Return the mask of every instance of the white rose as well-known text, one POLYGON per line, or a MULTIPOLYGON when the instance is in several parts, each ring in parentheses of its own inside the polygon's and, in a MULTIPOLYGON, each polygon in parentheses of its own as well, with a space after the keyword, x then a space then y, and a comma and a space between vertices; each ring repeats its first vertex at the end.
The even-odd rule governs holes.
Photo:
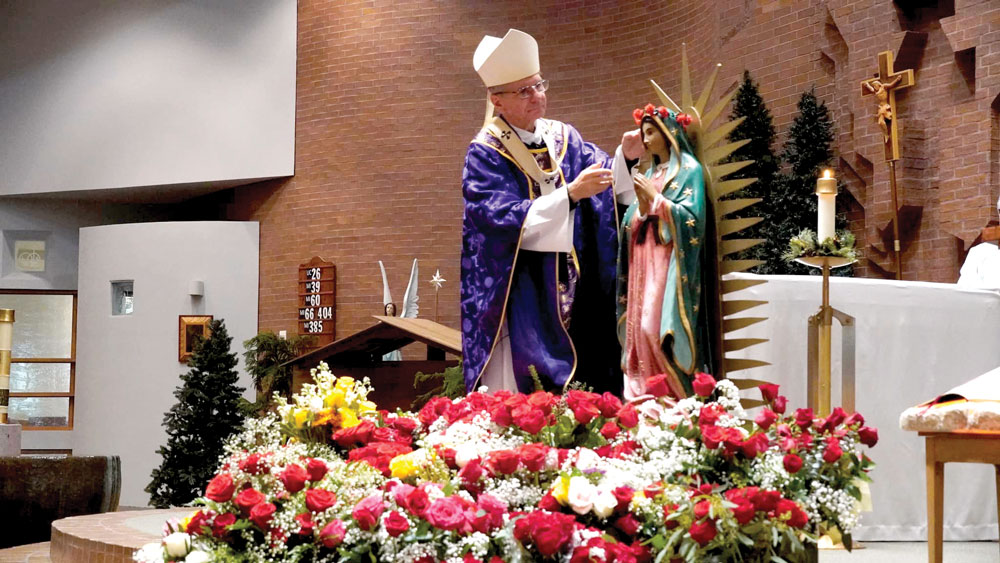
POLYGON ((547 453, 545 463, 544 469, 549 470, 556 470, 560 468, 559 459, 559 453, 557 448, 550 448, 547 453))
POLYGON ((592 450, 587 448, 580 448, 576 455, 575 466, 582 471, 586 471, 595 468, 601 461, 600 456, 592 450))
POLYGON ((461 445, 456 448, 455 452, 455 461, 459 468, 463 468, 472 460, 480 457, 478 452, 475 447, 468 445, 461 445))
POLYGON ((583 515, 590 511, 593 505, 597 490, 586 477, 577 476, 570 479, 568 494, 568 502, 571 508, 577 513, 583 515))
POLYGON ((594 499, 593 510, 596 516, 603 519, 611 515, 616 507, 618 502, 614 494, 607 490, 601 490, 594 499))
POLYGON ((195 550, 190 552, 184 560, 184 563, 207 563, 211 561, 211 556, 207 553, 199 550, 195 550))
POLYGON ((175 532, 165 537, 162 541, 163 545, 169 557, 183 557, 190 551, 191 541, 191 535, 181 532, 175 532))

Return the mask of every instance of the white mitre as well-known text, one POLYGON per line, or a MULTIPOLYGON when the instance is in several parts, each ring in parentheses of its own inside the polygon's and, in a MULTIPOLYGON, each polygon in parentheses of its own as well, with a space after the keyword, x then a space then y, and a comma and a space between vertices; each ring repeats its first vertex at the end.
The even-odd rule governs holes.
POLYGON ((488 88, 517 81, 540 72, 538 45, 534 37, 515 29, 510 29, 503 38, 484 36, 474 54, 473 63, 474 68, 488 88))

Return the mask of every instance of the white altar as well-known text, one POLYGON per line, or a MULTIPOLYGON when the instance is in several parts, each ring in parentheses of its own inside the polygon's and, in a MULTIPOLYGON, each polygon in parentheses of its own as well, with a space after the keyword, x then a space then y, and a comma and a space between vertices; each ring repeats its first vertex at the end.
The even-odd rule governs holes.
MULTIPOLYGON (((831 277, 830 305, 856 318, 857 409, 879 432, 880 442, 868 453, 878 466, 871 472, 873 512, 863 514, 855 536, 856 540, 923 541, 927 538, 923 439, 913 432, 901 431, 898 422, 901 412, 1000 365, 1000 292, 963 288, 950 284, 831 277)), ((777 382, 793 408, 806 406, 807 319, 820 308, 822 276, 758 276, 738 273, 737 278, 765 279, 769 282, 729 295, 726 299, 762 299, 770 303, 746 311, 738 316, 765 316, 769 319, 730 335, 736 337, 765 337, 772 341, 729 356, 768 360, 772 365, 732 374, 734 378, 747 377, 777 382)), ((997 516, 994 469, 982 464, 948 464, 945 485, 945 540, 997 540, 997 516)), ((841 326, 833 321, 833 406, 840 405, 841 326)), ((746 392, 747 397, 761 398, 757 390, 746 392)))

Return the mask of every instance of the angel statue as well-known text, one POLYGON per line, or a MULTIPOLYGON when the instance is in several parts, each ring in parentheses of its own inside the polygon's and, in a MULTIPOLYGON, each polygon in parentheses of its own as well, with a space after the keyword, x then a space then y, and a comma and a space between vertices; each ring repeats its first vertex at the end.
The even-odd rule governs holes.
MULTIPOLYGON (((646 394, 646 381, 654 375, 666 374, 671 393, 679 399, 692 393, 691 383, 697 371, 709 371, 706 364, 711 363, 704 293, 702 289, 703 260, 707 258, 705 248, 708 207, 703 171, 686 131, 693 119, 688 115, 650 104, 632 113, 640 129, 646 154, 624 177, 633 182, 637 199, 623 215, 618 265, 618 337, 622 347, 622 367, 624 374, 624 397, 629 400, 639 399, 646 394)), ((623 178, 619 169, 615 181, 623 178)))
MULTIPOLYGON (((402 311, 398 316, 401 318, 416 318, 418 314, 418 303, 417 286, 418 270, 417 259, 414 259, 409 280, 404 297, 402 307, 402 311)), ((383 284, 383 294, 384 316, 397 316, 397 308, 392 299, 385 269, 382 261, 379 261, 383 284)), ((400 350, 395 350, 383 356, 383 361, 401 361, 402 358, 400 350)))

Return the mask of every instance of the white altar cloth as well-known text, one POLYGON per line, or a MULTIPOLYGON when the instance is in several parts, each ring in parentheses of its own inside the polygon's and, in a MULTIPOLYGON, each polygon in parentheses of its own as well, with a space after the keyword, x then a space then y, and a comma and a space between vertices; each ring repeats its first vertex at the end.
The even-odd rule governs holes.
MULTIPOLYGON (((1000 365, 1000 293, 948 284, 831 277, 830 305, 856 318, 857 410, 865 416, 867 424, 878 428, 880 441, 868 454, 876 463, 871 491, 875 511, 863 514, 854 537, 859 540, 926 541, 927 528, 924 438, 899 428, 900 413, 1000 365)), ((759 276, 737 273, 734 278, 765 279, 769 282, 728 295, 726 299, 763 299, 770 303, 743 312, 738 316, 765 316, 769 319, 728 336, 770 338, 770 342, 729 354, 733 357, 749 357, 769 361, 772 365, 734 373, 733 378, 747 377, 779 383, 791 407, 806 407, 807 318, 818 311, 821 301, 821 276, 759 276)), ((946 464, 945 479, 944 540, 989 540, 998 538, 994 469, 986 464, 946 464)), ((841 328, 834 319, 833 338, 833 406, 840 405, 841 328)), ((744 396, 760 399, 759 391, 751 389, 744 396)))

